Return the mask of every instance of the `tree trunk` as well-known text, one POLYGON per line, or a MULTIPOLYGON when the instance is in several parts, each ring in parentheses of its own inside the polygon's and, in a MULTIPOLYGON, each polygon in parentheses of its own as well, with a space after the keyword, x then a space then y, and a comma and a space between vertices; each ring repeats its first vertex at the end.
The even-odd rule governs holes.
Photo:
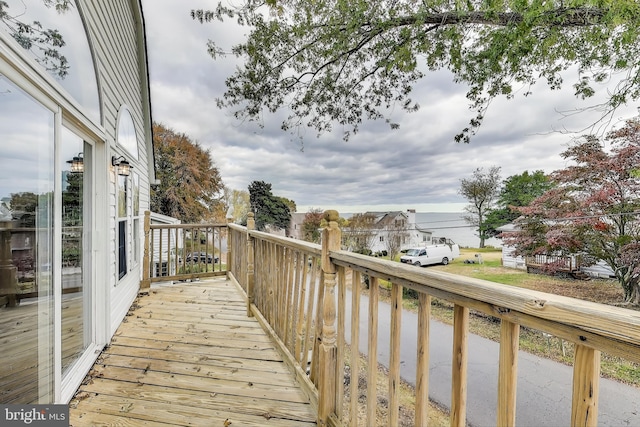
POLYGON ((632 273, 628 273, 621 277, 618 278, 623 288, 625 296, 625 303, 637 305, 640 305, 640 277, 635 277, 632 273))
POLYGON ((633 281, 629 288, 629 292, 625 302, 635 305, 640 305, 640 283, 637 281, 633 281))

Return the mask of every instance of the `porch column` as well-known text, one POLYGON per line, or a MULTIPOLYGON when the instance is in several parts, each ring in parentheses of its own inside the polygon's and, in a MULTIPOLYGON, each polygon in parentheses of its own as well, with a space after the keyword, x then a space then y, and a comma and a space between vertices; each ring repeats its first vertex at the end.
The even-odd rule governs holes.
POLYGON ((255 216, 253 212, 249 212, 247 220, 247 272, 246 290, 247 294, 247 317, 254 317, 250 307, 254 304, 254 290, 255 276, 254 267, 255 269, 254 239, 251 235, 250 232, 255 229, 255 216))
POLYGON ((324 287, 322 333, 320 338, 318 392, 318 425, 326 426, 330 415, 336 412, 337 405, 343 402, 336 402, 336 387, 338 383, 337 350, 336 315, 336 276, 337 268, 330 260, 330 251, 336 251, 340 249, 341 233, 337 223, 339 216, 336 210, 327 210, 324 215, 327 225, 323 231, 322 238, 322 249, 321 262, 324 279, 324 287))

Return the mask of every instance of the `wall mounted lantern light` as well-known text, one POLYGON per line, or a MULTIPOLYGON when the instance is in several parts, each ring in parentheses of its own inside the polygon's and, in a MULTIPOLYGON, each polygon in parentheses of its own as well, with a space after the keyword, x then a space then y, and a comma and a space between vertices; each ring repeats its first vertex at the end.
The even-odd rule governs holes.
POLYGON ((112 156, 112 164, 116 169, 117 173, 122 176, 126 176, 130 175, 130 170, 133 168, 126 159, 122 156, 118 157, 114 156, 112 156))
POLYGON ((78 155, 73 157, 72 160, 68 160, 67 163, 71 164, 71 173, 83 173, 84 171, 83 153, 78 153, 78 155))

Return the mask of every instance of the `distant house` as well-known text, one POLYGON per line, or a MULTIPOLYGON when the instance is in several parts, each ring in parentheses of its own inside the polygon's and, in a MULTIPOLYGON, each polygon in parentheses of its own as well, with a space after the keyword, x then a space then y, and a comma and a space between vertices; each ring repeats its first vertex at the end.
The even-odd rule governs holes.
MULTIPOLYGON (((181 258, 184 254, 184 235, 174 228, 167 228, 165 229, 153 229, 150 237, 153 256, 151 273, 153 277, 168 276, 177 274, 176 268, 181 258)), ((151 224, 173 225, 182 223, 178 219, 157 213, 151 211, 150 216, 151 224)))
POLYGON ((302 240, 304 238, 303 229, 303 224, 306 213, 300 213, 296 212, 291 214, 291 219, 287 235, 293 238, 302 240))
MULTIPOLYGON (((372 223, 369 229, 372 234, 369 249, 374 253, 388 250, 388 239, 399 239, 399 249, 406 249, 414 247, 430 245, 432 240, 432 231, 419 227, 416 221, 416 213, 414 209, 410 209, 405 212, 401 211, 373 212, 365 212, 364 215, 371 218, 372 223)), ((346 232, 350 232, 347 228, 346 232)))
MULTIPOLYGON (((614 278, 616 273, 603 261, 598 261, 595 265, 586 266, 580 265, 580 260, 579 256, 575 255, 559 257, 552 255, 538 255, 534 257, 524 257, 516 254, 516 248, 512 246, 502 245, 502 253, 501 262, 504 267, 526 270, 529 272, 536 271, 543 269, 544 264, 560 264, 559 270, 573 275, 576 277, 586 277, 585 274, 591 277, 606 278, 614 278)), ((510 223, 500 227, 496 230, 506 233, 511 233, 519 231, 516 225, 510 223)))
POLYGON ((2 203, 0 226, 0 326, 5 341, 0 354, 0 404, 68 403, 105 345, 109 342, 137 295, 141 279, 143 215, 149 208, 150 184, 155 181, 151 114, 143 14, 140 0, 71 0, 66 11, 55 10, 59 3, 39 0, 7 0, 0 20, 0 199, 2 203), (14 20, 59 32, 65 45, 48 45, 41 40, 28 44, 30 32, 19 33, 14 20))

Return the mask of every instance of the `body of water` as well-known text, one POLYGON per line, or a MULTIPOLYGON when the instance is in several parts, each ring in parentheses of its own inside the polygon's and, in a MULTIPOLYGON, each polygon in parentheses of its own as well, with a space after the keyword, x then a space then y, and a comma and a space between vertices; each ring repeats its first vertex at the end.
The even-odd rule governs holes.
MULTIPOLYGON (((475 248, 479 247, 480 240, 475 229, 466 222, 463 218, 466 213, 458 212, 416 212, 416 223, 419 228, 432 231, 434 237, 443 237, 451 239, 461 247, 471 247, 475 248)), ((500 239, 492 238, 485 241, 485 246, 502 247, 502 242, 500 239)))

